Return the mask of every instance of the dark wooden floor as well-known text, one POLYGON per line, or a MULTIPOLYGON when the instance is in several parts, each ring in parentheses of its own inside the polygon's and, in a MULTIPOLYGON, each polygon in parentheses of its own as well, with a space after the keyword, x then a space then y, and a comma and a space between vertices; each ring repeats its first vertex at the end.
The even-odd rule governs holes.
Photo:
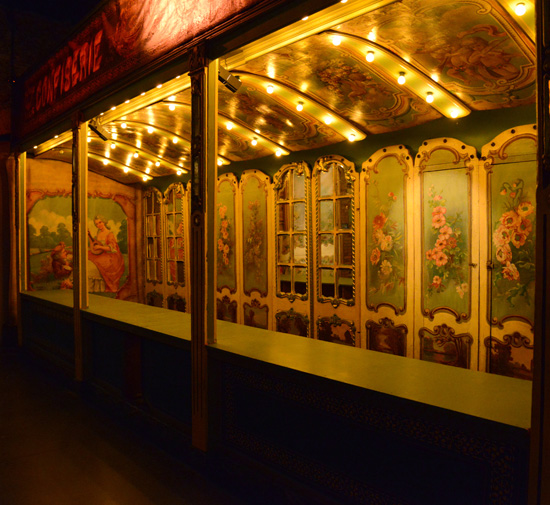
POLYGON ((0 505, 134 505, 205 504, 242 505, 257 501, 234 487, 230 488, 213 479, 204 465, 194 465, 190 457, 178 457, 178 449, 165 451, 152 439, 97 404, 72 390, 70 385, 42 369, 16 350, 0 352, 0 505))

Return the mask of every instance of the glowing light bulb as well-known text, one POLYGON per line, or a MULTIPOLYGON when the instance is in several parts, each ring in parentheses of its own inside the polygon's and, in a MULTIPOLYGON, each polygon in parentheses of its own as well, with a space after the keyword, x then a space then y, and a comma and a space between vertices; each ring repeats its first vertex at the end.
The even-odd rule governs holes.
POLYGON ((111 109, 112 111, 116 110, 116 106, 112 106, 111 109))
POLYGON ((149 178, 145 175, 142 176, 143 181, 147 181, 148 179, 149 178))
POLYGON ((148 166, 145 171, 147 175, 148 174, 150 173, 150 169, 148 166))
POLYGON ((56 135, 53 137, 57 139, 59 136, 60 135, 56 135))
POLYGON ((341 3, 347 3, 348 0, 341 0, 341 3))
POLYGON ((433 92, 429 91, 428 90, 426 97, 426 102, 429 103, 433 103, 434 99, 434 97, 433 92))
POLYGON ((150 134, 154 132, 154 128, 151 126, 147 127, 148 134, 149 132, 150 134))
POLYGON ((155 87, 158 89, 160 89, 162 86, 162 84, 159 84, 155 87))
POLYGON ((223 163, 224 162, 220 159, 218 159, 217 162, 218 166, 221 166, 223 163))
POLYGON ((116 147, 116 146, 115 142, 112 142, 110 146, 112 148, 110 149, 115 149, 116 147))
POLYGON ((431 78, 434 82, 438 82, 439 81, 439 77, 437 73, 433 73, 431 76, 431 78))
POLYGON ((333 118, 330 116, 326 116, 324 119, 325 124, 329 125, 333 122, 333 118))
POLYGON ((141 148, 141 140, 138 139, 136 142, 136 146, 137 148, 141 148))
POLYGON ((126 174, 127 173, 129 172, 129 168, 128 167, 124 167, 123 170, 126 174))
POLYGON ((376 34, 374 30, 371 30, 367 36, 368 40, 373 41, 373 42, 376 41, 376 34))
POLYGON ((175 95, 173 95, 169 97, 168 98, 169 101, 174 101, 176 100, 176 96, 175 95))
POLYGON ((272 94, 274 91, 274 86, 270 84, 266 87, 266 90, 268 94, 272 94))
POLYGON ((348 139, 350 142, 354 142, 356 139, 356 133, 352 132, 348 135, 348 139))
POLYGON ((130 100, 128 99, 123 103, 127 104, 130 103, 130 100))
POLYGON ((156 161, 155 164, 156 167, 159 167, 160 166, 160 162, 158 161, 156 161))
POLYGON ((91 142, 91 137, 88 137, 87 140, 88 143, 91 142))
POLYGON ((276 156, 279 157, 283 154, 282 153, 281 149, 277 149, 275 153, 276 156))
POLYGON ((106 165, 108 164, 108 160, 107 159, 103 159, 102 162, 105 166, 106 165))
POLYGON ((256 146, 258 142, 256 138, 254 137, 252 141, 251 142, 252 145, 255 146, 256 146))
POLYGON ((406 72, 399 72, 399 76, 397 80, 398 84, 402 85, 406 82, 405 73, 406 72))
POLYGON ((333 45, 338 46, 340 45, 342 41, 342 37, 338 35, 334 35, 336 36, 333 36, 331 40, 332 40, 333 45))
POLYGON ((39 147, 36 145, 35 144, 34 149, 37 149, 39 147))
POLYGON ((127 129, 127 123, 123 122, 122 124, 121 122, 121 128, 125 129, 126 127, 127 129))
POLYGON ((227 130, 232 130, 234 125, 230 122, 229 121, 226 125, 227 130))
POLYGON ((137 158, 139 155, 140 154, 136 151, 133 155, 134 158, 137 158))
POLYGON ((296 106, 297 111, 299 111, 299 112, 303 110, 303 102, 301 101, 300 100, 296 106))
POLYGON ((177 137, 173 137, 172 141, 174 144, 178 143, 178 139, 179 140, 177 137))
POLYGON ((176 173, 178 176, 182 174, 182 171, 181 170, 177 170, 176 173))
POLYGON ((369 63, 374 61, 374 52, 372 51, 368 51, 366 55, 366 59, 369 63))
POLYGON ((523 16, 526 12, 526 7, 525 3, 521 2, 520 2, 518 3, 517 3, 514 10, 515 10, 516 15, 521 16, 523 16))
POLYGON ((459 114, 459 112, 458 110, 453 108, 452 110, 451 108, 450 114, 452 118, 457 118, 459 114))
POLYGON ((304 21, 308 20, 309 16, 305 16, 301 19, 304 21))
POLYGON ((169 110, 172 111, 174 111, 176 109, 176 105, 174 104, 170 104, 169 106, 169 110))

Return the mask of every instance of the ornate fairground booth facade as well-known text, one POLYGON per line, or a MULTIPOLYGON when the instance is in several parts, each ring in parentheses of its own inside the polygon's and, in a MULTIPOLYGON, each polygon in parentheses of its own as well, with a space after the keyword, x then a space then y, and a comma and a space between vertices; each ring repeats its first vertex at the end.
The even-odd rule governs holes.
POLYGON ((496 0, 221 1, 110 0, 93 12, 59 51, 23 81, 19 95, 13 165, 13 291, 21 344, 96 392, 125 401, 146 415, 188 436, 193 446, 229 460, 236 459, 252 476, 259 465, 309 500, 355 503, 514 503, 546 504, 544 434, 545 350, 547 167, 548 94, 544 2, 496 0))

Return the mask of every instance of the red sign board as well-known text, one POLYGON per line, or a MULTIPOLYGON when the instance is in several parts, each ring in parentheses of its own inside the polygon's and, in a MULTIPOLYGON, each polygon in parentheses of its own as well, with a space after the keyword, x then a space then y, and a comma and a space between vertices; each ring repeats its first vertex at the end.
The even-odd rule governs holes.
POLYGON ((23 112, 19 136, 23 137, 97 93, 103 88, 191 39, 259 2, 259 0, 113 0, 94 16, 86 27, 34 74, 26 80, 23 86, 23 112))

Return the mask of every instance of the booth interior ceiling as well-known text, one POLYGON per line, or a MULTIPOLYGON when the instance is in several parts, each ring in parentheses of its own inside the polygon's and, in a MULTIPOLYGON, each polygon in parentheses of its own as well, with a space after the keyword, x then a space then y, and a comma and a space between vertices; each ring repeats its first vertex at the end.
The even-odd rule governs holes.
MULTIPOLYGON (((534 104, 536 99, 536 66, 533 4, 526 0, 527 12, 521 16, 516 13, 517 2, 506 0, 405 0, 389 3, 310 34, 292 39, 292 43, 261 52, 227 68, 243 83, 235 93, 219 84, 219 165, 323 147, 340 142, 359 141, 372 134, 392 132, 419 125, 444 117, 452 119, 466 116, 472 111, 483 111, 534 104)), ((123 183, 133 183, 152 178, 185 173, 190 167, 191 100, 189 80, 182 76, 143 96, 139 96, 95 119, 95 123, 107 137, 106 141, 92 129, 89 133, 89 169, 123 183)), ((71 136, 67 135, 54 144, 34 150, 37 157, 71 162, 71 136)))

